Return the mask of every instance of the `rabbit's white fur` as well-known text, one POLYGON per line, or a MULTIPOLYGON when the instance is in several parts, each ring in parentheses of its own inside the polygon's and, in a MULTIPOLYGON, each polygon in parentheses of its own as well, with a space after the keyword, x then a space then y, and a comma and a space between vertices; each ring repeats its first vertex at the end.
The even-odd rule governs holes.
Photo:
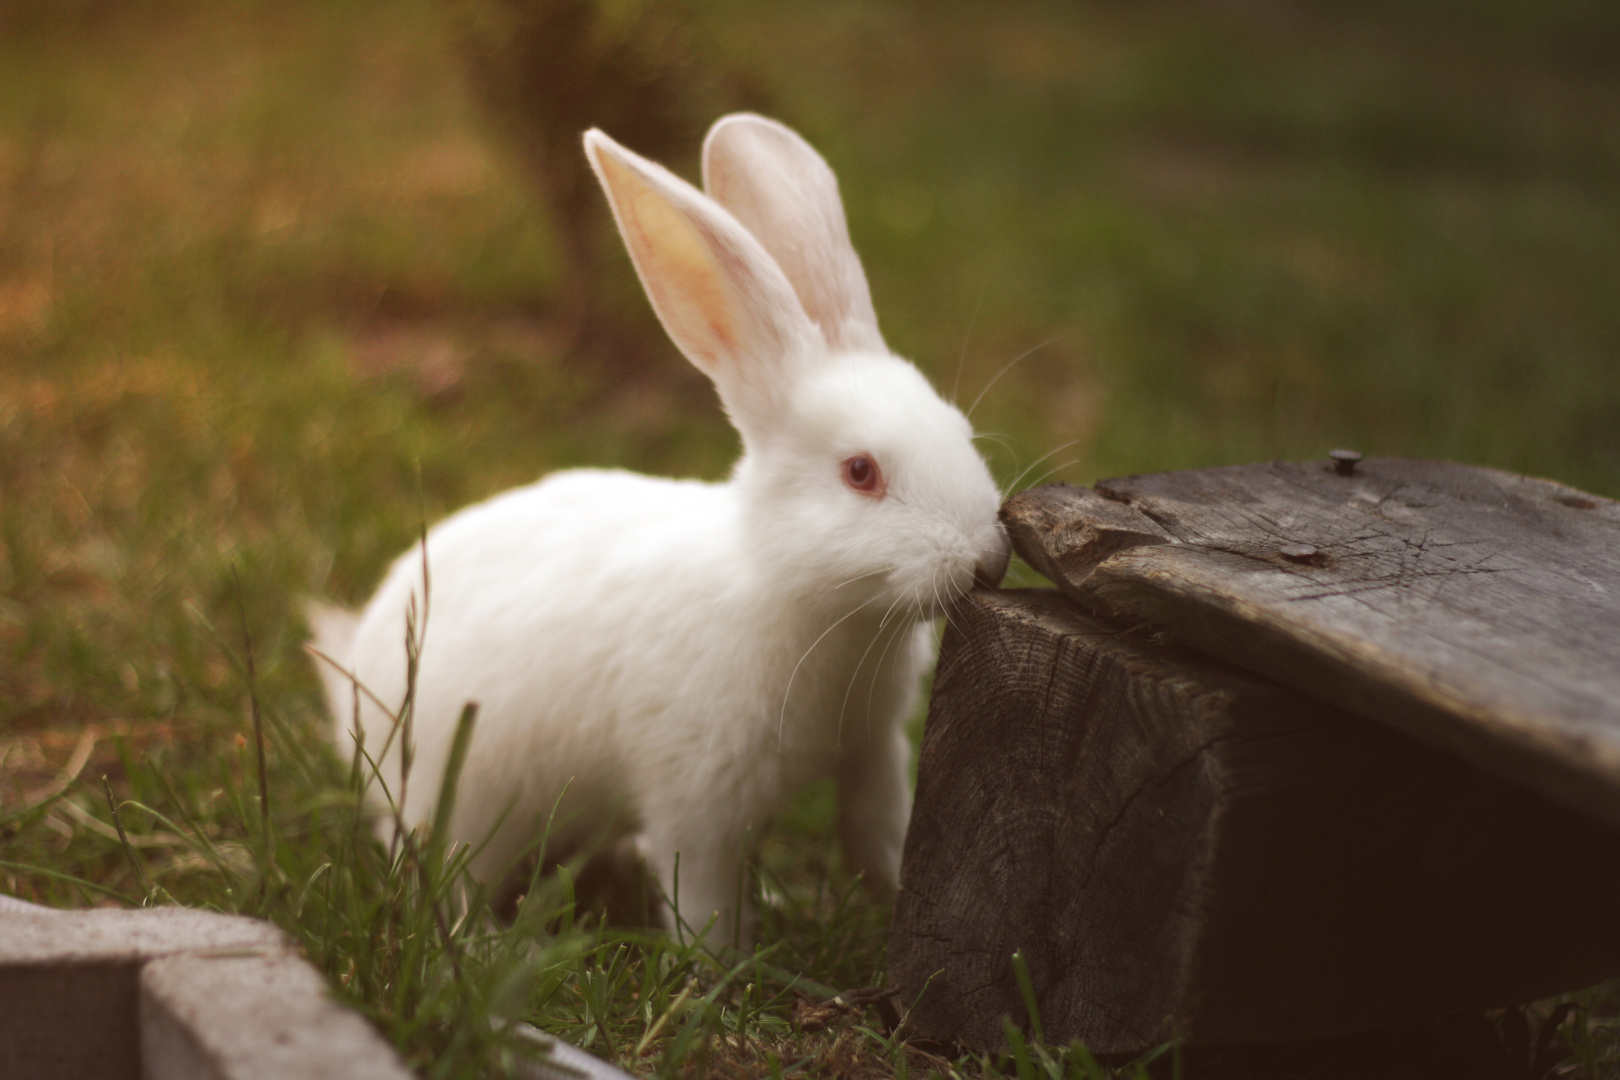
MULTIPOLYGON (((451 825, 457 839, 489 842, 472 864, 481 877, 503 873, 556 808, 551 852, 632 834, 682 920, 725 943, 751 936, 738 870, 748 844, 787 795, 806 780, 831 773, 839 780, 839 829, 848 862, 883 893, 895 890, 909 806, 903 722, 930 654, 930 622, 979 578, 999 578, 1008 557, 994 482, 972 444, 970 423, 883 344, 831 171, 810 146, 783 125, 744 113, 718 121, 704 145, 705 194, 592 130, 585 145, 654 307, 681 351, 713 380, 745 446, 731 479, 719 484, 586 469, 563 472, 460 511, 434 528, 425 540, 430 589, 424 589, 421 551, 400 557, 359 617, 329 608, 311 613, 341 753, 351 753, 356 732, 373 754, 384 745, 407 685, 406 621, 413 604, 423 625, 413 714, 416 757, 402 807, 407 826, 430 820, 458 714, 469 700, 481 706, 451 825), (887 490, 861 493, 845 482, 844 462, 857 454, 877 462, 887 490)), ((379 766, 393 798, 399 796, 399 737, 379 766)))

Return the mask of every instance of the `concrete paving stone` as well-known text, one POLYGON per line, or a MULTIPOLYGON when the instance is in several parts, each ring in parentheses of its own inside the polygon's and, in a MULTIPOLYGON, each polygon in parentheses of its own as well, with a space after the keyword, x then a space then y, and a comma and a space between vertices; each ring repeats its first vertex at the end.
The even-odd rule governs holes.
MULTIPOLYGON (((49 909, 0 896, 0 1080, 412 1080, 394 1050, 361 1015, 332 999, 320 973, 298 955, 291 938, 266 921, 182 908, 75 910, 49 909)), ((550 1049, 550 1060, 519 1063, 517 1074, 542 1080, 631 1080, 626 1073, 581 1050, 520 1024, 520 1033, 550 1049)))
POLYGON ((145 960, 174 953, 216 950, 291 948, 290 940, 274 925, 259 920, 179 907, 165 907, 149 909, 39 910, 29 912, 0 914, 0 965, 11 966, 45 962, 60 964, 145 960))
POLYGON ((147 1077, 179 1080, 410 1080, 412 1074, 400 1063, 391 1047, 359 1014, 329 998, 324 980, 311 965, 286 951, 259 955, 175 955, 151 961, 141 971, 140 1024, 142 1054, 147 1077))
POLYGON ((408 1080, 412 1076, 389 1046, 360 1015, 329 999, 323 977, 297 954, 291 940, 271 923, 183 908, 75 911, 46 909, 14 902, 0 906, 0 1080, 337 1080, 408 1080))

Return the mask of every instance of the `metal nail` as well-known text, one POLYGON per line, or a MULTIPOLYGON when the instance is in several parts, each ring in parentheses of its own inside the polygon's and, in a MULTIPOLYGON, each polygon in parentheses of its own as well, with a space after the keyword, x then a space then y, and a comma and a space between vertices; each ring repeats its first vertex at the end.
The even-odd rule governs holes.
POLYGON ((1290 543, 1279 548, 1279 554, 1290 561, 1303 562, 1309 562, 1315 560, 1319 554, 1318 549, 1308 544, 1290 543))
POLYGON ((1353 474, 1356 466, 1362 459, 1362 454, 1358 451, 1347 449, 1334 449, 1329 452, 1329 456, 1338 475, 1349 476, 1353 474))

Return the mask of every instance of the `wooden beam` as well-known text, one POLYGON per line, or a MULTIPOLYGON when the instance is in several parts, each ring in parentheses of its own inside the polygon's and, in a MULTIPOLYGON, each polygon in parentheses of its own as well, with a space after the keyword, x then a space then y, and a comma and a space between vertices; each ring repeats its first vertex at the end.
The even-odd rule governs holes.
POLYGON ((1326 462, 1260 464, 1109 480, 1091 490, 1062 487, 1031 489, 1011 499, 1002 514, 1020 553, 1082 605, 1127 625, 1147 623, 1193 647, 1411 735, 1578 810, 1620 826, 1620 504, 1557 484, 1488 469, 1433 462, 1373 458, 1343 476, 1326 462))

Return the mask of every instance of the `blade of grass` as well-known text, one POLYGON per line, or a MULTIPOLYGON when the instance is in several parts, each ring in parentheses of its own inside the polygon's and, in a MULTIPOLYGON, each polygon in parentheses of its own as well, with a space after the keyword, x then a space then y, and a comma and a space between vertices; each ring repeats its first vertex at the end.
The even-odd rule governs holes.
POLYGON ((1037 1001, 1022 950, 1012 953, 1011 962, 1022 1000, 1029 1018, 1031 1032, 1037 1044, 1044 1044, 1045 1040, 1042 1028, 1037 1001))
POLYGON ((64 872, 41 866, 4 860, 0 860, 0 868, 30 875, 37 875, 66 883, 87 891, 105 896, 118 901, 125 906, 138 906, 138 902, 117 889, 64 872))
POLYGON ((264 843, 273 845, 273 835, 270 825, 270 800, 263 720, 253 644, 250 634, 239 574, 236 566, 233 562, 231 570, 241 626, 257 761, 257 770, 261 831, 264 843))
POLYGON ((141 886, 145 898, 142 904, 149 903, 155 898, 155 892, 136 856, 123 825, 116 800, 111 787, 109 778, 103 773, 102 782, 106 799, 119 840, 125 855, 141 886))
POLYGON ((474 732, 479 706, 474 702, 467 702, 463 708, 454 730, 449 757, 442 780, 429 836, 428 856, 436 873, 440 869, 449 835, 451 819, 458 796, 459 783, 474 732))

